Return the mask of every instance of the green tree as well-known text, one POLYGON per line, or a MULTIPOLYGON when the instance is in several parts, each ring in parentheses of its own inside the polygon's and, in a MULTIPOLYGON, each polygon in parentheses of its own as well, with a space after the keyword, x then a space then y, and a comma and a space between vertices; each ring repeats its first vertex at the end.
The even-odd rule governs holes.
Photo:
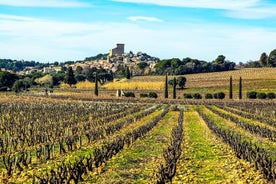
POLYGON ((225 58, 227 58, 223 55, 219 55, 215 60, 214 63, 219 64, 223 64, 225 62, 225 58))
POLYGON ((129 79, 131 78, 131 73, 129 67, 127 67, 126 70, 126 78, 129 79))
POLYGON ((17 93, 21 91, 21 90, 24 86, 23 82, 20 80, 16 80, 13 85, 12 87, 13 88, 11 89, 17 93))
POLYGON ((242 77, 240 77, 239 82, 239 99, 242 99, 242 77))
POLYGON ((176 99, 176 84, 177 86, 176 78, 174 76, 173 83, 173 99, 176 99))
POLYGON ((180 88, 180 89, 184 89, 187 79, 185 77, 181 76, 180 75, 177 79, 177 83, 180 88))
POLYGON ((77 81, 76 81, 74 73, 72 67, 68 67, 68 68, 65 75, 64 81, 65 83, 70 85, 70 86, 77 83, 77 81))
POLYGON ((230 76, 230 80, 229 89, 229 99, 233 99, 233 94, 232 81, 232 76, 230 76))
POLYGON ((268 59, 267 65, 271 67, 276 67, 276 49, 274 49, 274 50, 270 52, 268 59))
POLYGON ((95 78, 95 86, 94 93, 97 97, 98 95, 98 76, 96 71, 95 78))
POLYGON ((268 58, 267 54, 264 52, 263 52, 260 57, 259 62, 262 67, 263 67, 267 66, 267 62, 268 58))
POLYGON ((165 84, 165 89, 164 94, 164 98, 168 98, 168 76, 166 73, 165 84))

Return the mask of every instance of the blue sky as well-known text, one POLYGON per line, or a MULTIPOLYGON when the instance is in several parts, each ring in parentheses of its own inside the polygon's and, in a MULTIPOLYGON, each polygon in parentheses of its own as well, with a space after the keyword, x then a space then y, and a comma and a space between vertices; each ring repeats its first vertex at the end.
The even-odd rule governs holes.
POLYGON ((211 61, 221 54, 225 55, 228 60, 238 63, 253 60, 258 60, 262 52, 269 54, 271 50, 276 49, 276 2, 272 0, 90 0, 0 0, 0 58, 32 60, 44 62, 79 60, 102 53, 106 53, 118 43, 126 43, 125 50, 135 52, 142 51, 162 59, 176 57, 181 58, 188 57, 211 61))

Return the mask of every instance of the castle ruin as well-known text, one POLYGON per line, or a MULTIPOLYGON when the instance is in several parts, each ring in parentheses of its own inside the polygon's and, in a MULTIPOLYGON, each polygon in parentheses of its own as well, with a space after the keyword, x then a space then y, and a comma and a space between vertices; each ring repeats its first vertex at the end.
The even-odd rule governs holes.
POLYGON ((117 44, 117 47, 113 49, 110 50, 109 55, 110 57, 115 56, 122 56, 124 53, 124 44, 117 44))

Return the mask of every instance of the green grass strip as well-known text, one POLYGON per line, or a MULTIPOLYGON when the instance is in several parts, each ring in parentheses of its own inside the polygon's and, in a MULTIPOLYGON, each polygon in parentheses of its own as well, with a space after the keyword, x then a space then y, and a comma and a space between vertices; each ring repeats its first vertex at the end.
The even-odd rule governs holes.
POLYGON ((96 175, 87 179, 85 183, 155 183, 155 174, 158 170, 159 165, 163 160, 163 149, 169 144, 172 128, 176 126, 179 112, 174 111, 170 111, 157 125, 151 132, 141 139, 137 140, 132 146, 123 150, 117 155, 112 158, 103 169, 102 173, 96 175))
POLYGON ((182 149, 182 155, 179 160, 178 164, 177 173, 173 180, 173 183, 246 183, 250 182, 257 183, 264 183, 266 182, 263 178, 262 174, 258 171, 249 163, 237 158, 231 148, 225 144, 209 130, 207 126, 203 120, 199 117, 198 113, 193 110, 184 113, 184 143, 182 149))

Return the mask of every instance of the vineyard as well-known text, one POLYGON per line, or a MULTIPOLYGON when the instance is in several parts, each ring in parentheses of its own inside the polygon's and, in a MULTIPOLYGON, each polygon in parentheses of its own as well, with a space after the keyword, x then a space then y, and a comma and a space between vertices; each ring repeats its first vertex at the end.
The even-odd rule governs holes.
POLYGON ((1 183, 171 183, 265 183, 274 182, 276 178, 276 142, 276 125, 275 102, 245 102, 234 101, 226 103, 217 101, 211 104, 203 101, 199 104, 193 105, 186 103, 175 105, 166 104, 157 101, 149 103, 134 101, 123 102, 113 101, 84 101, 42 97, 20 96, 7 97, 1 96, 0 117, 0 179, 1 183))

